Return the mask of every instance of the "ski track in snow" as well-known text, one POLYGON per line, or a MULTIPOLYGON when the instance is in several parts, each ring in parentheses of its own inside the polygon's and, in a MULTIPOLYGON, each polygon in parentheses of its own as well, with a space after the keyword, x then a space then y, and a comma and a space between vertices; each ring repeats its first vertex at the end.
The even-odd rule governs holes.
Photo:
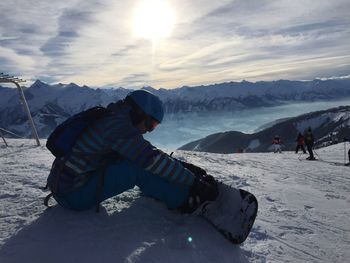
POLYGON ((104 202, 101 211, 97 214, 93 211, 77 212, 69 211, 57 206, 46 210, 42 203, 47 193, 40 189, 44 186, 54 157, 43 146, 39 147, 33 146, 34 141, 11 139, 7 149, 0 143, 0 262, 198 262, 347 262, 350 255, 350 168, 332 163, 344 163, 344 145, 340 144, 317 150, 317 156, 324 161, 304 161, 307 156, 288 152, 280 154, 269 153, 217 154, 176 151, 175 157, 186 160, 202 167, 221 181, 239 188, 245 189, 255 194, 259 202, 259 211, 253 230, 245 243, 239 246, 230 243, 199 217, 183 215, 167 210, 164 205, 149 198, 143 197, 136 188, 104 202), (192 237, 192 242, 187 241, 188 237, 192 237))

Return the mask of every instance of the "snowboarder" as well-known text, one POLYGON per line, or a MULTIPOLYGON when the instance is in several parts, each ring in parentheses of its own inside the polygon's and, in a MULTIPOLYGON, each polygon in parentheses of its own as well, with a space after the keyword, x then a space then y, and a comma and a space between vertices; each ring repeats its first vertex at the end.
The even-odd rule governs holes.
POLYGON ((311 128, 310 126, 305 134, 305 143, 307 147, 307 149, 309 153, 309 157, 307 157, 307 160, 315 160, 314 153, 313 155, 314 138, 311 128))
POLYGON ((298 153, 299 149, 301 149, 305 155, 306 152, 304 144, 305 146, 305 142, 304 137, 299 131, 299 133, 296 140, 297 141, 297 145, 296 148, 295 153, 298 153))
POLYGON ((110 104, 107 108, 112 113, 93 122, 93 124, 83 131, 74 144, 71 154, 62 158, 56 158, 48 178, 48 184, 53 196, 60 205, 66 208, 76 210, 84 210, 99 206, 100 202, 132 188, 136 185, 140 188, 141 192, 145 195, 164 202, 169 209, 176 209, 187 214, 193 212, 205 201, 215 200, 218 194, 217 183, 213 177, 208 175, 200 168, 180 161, 163 152, 144 139, 142 135, 148 132, 152 132, 163 120, 164 111, 163 104, 159 98, 150 92, 143 90, 137 90, 128 94, 126 98, 110 104))
POLYGON ((282 141, 281 140, 279 136, 277 135, 276 135, 273 140, 272 142, 274 149, 274 153, 278 153, 276 152, 282 153, 281 146, 282 141))

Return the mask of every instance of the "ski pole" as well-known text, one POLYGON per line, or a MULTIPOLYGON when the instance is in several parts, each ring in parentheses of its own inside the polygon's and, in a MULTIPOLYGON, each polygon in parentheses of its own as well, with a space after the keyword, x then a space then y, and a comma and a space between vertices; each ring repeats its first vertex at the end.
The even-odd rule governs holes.
POLYGON ((4 137, 3 136, 2 132, 1 131, 0 129, 0 135, 2 138, 4 142, 6 147, 8 147, 8 145, 4 137))
POLYGON ((322 161, 322 157, 321 159, 320 157, 314 148, 313 151, 318 158, 318 159, 322 161))
POLYGON ((298 157, 299 162, 301 159, 301 157, 302 153, 300 153, 298 157))

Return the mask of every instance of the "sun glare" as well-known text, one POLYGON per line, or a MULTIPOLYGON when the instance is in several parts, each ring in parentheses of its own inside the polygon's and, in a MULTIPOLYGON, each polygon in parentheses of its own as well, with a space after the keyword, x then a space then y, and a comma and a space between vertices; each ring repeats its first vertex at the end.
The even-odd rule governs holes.
POLYGON ((166 1, 158 0, 144 0, 135 8, 133 16, 133 31, 136 37, 151 39, 153 40, 170 36, 175 22, 175 15, 174 11, 171 7, 166 1))

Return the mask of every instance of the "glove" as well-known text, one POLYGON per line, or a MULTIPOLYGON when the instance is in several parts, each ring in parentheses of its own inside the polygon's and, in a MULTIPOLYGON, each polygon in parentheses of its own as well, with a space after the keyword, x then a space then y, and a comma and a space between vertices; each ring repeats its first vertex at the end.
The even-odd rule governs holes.
POLYGON ((217 182, 214 178, 214 177, 210 175, 206 175, 202 177, 202 180, 207 183, 211 185, 216 185, 217 187, 217 182))
POLYGON ((193 183, 190 188, 189 195, 185 203, 181 208, 180 206, 180 211, 186 213, 191 213, 195 211, 200 205, 206 201, 212 201, 216 199, 218 195, 218 190, 217 183, 213 177, 211 176, 206 176, 207 180, 201 179, 200 179, 196 177, 193 183))
POLYGON ((216 184, 216 182, 213 176, 207 174, 207 172, 203 169, 199 167, 189 163, 182 161, 178 161, 181 162, 183 166, 192 172, 196 177, 197 178, 204 181, 205 182, 211 184, 216 184))

